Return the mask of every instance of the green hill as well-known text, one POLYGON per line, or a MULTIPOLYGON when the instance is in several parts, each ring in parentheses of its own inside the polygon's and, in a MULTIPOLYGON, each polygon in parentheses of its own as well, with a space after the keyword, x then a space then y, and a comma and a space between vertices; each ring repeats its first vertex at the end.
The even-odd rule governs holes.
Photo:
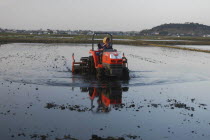
POLYGON ((181 24, 172 23, 168 24, 164 24, 153 28, 148 30, 144 30, 139 33, 142 35, 155 35, 172 36, 199 36, 210 35, 210 26, 205 25, 197 23, 187 23, 181 24))

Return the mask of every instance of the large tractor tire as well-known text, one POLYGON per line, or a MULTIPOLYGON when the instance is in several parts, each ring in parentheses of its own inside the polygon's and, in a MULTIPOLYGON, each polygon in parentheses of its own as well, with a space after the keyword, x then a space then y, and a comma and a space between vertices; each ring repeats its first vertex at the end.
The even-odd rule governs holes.
POLYGON ((91 74, 95 74, 96 72, 95 65, 94 61, 93 56, 89 56, 88 64, 89 68, 89 73, 91 74))
POLYGON ((96 71, 96 76, 98 80, 103 80, 105 76, 104 71, 104 69, 102 68, 97 68, 96 71))
POLYGON ((130 78, 129 73, 129 69, 126 67, 124 67, 122 73, 122 77, 121 75, 122 80, 129 80, 130 78))

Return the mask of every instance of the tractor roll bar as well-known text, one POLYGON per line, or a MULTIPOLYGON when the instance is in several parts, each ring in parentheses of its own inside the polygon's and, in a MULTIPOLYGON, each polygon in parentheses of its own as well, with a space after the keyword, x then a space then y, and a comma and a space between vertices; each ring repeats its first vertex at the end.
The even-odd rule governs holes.
POLYGON ((92 38, 92 50, 94 50, 94 46, 95 36, 98 35, 109 35, 111 40, 111 44, 112 46, 112 42, 113 38, 112 40, 112 34, 107 32, 94 32, 92 38))

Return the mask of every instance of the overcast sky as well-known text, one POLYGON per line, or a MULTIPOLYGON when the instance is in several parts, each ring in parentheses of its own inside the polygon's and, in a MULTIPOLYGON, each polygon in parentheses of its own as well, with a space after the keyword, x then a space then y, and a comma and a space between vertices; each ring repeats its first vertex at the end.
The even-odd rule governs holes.
POLYGON ((174 23, 195 22, 210 25, 210 19, 209 15, 210 11, 210 0, 0 0, 0 28, 27 29, 64 29, 79 30, 77 29, 87 30, 91 30, 98 31, 96 30, 107 31, 139 31, 143 29, 147 29, 161 24, 168 23, 174 23))

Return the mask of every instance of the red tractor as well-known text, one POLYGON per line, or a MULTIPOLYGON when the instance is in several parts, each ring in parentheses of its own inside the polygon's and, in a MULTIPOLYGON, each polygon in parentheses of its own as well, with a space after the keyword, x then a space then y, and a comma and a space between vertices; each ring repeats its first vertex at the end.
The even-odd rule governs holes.
POLYGON ((107 77, 116 77, 123 80, 129 80, 129 71, 126 57, 120 52, 114 49, 108 49, 101 51, 99 49, 95 50, 94 48, 95 36, 98 35, 109 35, 110 37, 110 45, 113 46, 112 40, 112 35, 109 33, 103 33, 99 32, 101 33, 94 33, 92 39, 92 48, 89 52, 89 57, 82 57, 80 60, 80 62, 75 62, 74 55, 73 53, 72 58, 73 58, 72 67, 72 73, 84 73, 95 74, 98 79, 103 79, 107 77))

